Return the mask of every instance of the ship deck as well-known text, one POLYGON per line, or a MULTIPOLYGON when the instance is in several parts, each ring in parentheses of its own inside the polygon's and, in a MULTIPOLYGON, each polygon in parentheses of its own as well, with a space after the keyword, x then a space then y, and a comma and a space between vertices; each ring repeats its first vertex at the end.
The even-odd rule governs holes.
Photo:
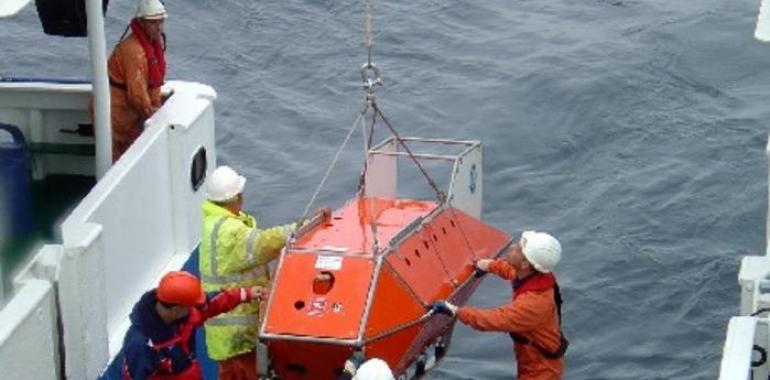
POLYGON ((30 257, 36 253, 39 246, 50 243, 60 242, 57 226, 85 196, 95 184, 95 177, 89 176, 56 174, 47 176, 44 180, 33 181, 30 185, 30 211, 33 221, 31 233, 20 236, 12 236, 7 240, 0 243, 0 278, 3 282, 0 287, 7 291, 0 299, 10 296, 11 282, 14 274, 30 257))

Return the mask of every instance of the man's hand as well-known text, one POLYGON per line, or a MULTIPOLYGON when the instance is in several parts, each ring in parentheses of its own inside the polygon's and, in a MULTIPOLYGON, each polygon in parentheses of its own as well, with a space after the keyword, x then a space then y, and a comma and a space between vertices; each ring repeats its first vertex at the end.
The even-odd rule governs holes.
POLYGON ((250 298, 253 300, 258 301, 262 301, 268 297, 268 289, 265 288, 260 286, 254 286, 249 289, 250 293, 250 298))
POLYGON ((316 210, 313 218, 303 218, 297 223, 300 228, 304 226, 317 217, 320 217, 321 223, 328 224, 331 220, 332 213, 331 208, 327 206, 324 206, 317 209, 316 210))
POLYGON ((455 317, 458 307, 449 302, 444 300, 440 300, 429 304, 426 308, 429 312, 433 312, 435 314, 443 314, 451 317, 455 317))
POLYGON ((288 242, 291 237, 293 236, 297 229, 297 224, 295 223, 284 225, 282 230, 284 241, 288 242))
POLYGON ((150 118, 159 108, 152 105, 149 105, 149 106, 142 108, 141 111, 142 116, 146 119, 150 118))
POLYGON ((328 206, 324 206, 319 208, 316 210, 316 215, 322 216, 321 217, 322 221, 327 222, 331 220, 332 211, 330 207, 328 206))
POLYGON ((489 265, 495 260, 489 259, 480 259, 475 262, 475 268, 479 270, 484 272, 488 272, 489 268, 489 265))

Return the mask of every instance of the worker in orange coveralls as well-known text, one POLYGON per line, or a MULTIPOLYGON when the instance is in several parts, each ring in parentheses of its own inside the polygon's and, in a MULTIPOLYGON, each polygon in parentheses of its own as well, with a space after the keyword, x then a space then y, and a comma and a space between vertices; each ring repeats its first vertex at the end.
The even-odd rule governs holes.
POLYGON ((160 0, 140 0, 135 18, 130 21, 131 33, 118 43, 108 61, 108 71, 111 94, 112 155, 113 162, 117 161, 120 157, 141 134, 145 120, 154 114, 161 106, 161 86, 163 85, 166 72, 163 32, 164 21, 167 17, 165 8, 160 0))
POLYGON ((532 231, 525 231, 519 241, 507 253, 506 257, 496 260, 486 259, 478 260, 475 265, 478 270, 493 273, 504 279, 511 281, 513 292, 512 302, 493 309, 480 309, 469 307, 458 307, 446 301, 437 301, 427 307, 434 312, 457 317, 461 322, 481 331, 500 331, 509 333, 515 343, 514 347, 518 370, 517 380, 553 380, 560 379, 564 371, 565 361, 564 357, 568 344, 561 329, 561 297, 556 279, 552 272, 562 256, 560 242, 549 234, 532 231))

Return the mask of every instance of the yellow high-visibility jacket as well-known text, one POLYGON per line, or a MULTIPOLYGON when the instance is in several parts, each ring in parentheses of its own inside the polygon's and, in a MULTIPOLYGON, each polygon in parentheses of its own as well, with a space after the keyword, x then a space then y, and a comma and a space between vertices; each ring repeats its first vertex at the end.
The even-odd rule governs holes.
MULTIPOLYGON (((278 257, 285 243, 284 230, 293 228, 293 225, 278 226, 263 230, 259 229, 254 217, 243 212, 236 215, 224 208, 210 201, 205 201, 202 206, 203 214, 203 228, 199 252, 199 267, 204 290, 207 292, 236 287, 266 286, 271 278, 267 264, 278 257)), ((256 303, 245 303, 229 312, 208 320, 205 324, 205 331, 208 353, 213 360, 221 361, 254 350, 259 327, 260 305, 256 303)))

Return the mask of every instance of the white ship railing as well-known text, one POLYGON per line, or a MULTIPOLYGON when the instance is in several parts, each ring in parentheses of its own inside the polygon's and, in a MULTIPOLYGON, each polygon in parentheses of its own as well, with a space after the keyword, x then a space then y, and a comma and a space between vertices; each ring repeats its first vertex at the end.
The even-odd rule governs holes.
MULTIPOLYGON (((182 265, 199 241, 200 216, 203 188, 194 189, 191 180, 191 164, 196 153, 205 148, 209 173, 215 165, 214 116, 213 102, 217 94, 209 87, 195 83, 173 82, 168 85, 175 93, 147 123, 144 133, 96 185, 62 224, 62 245, 45 245, 14 280, 14 296, 0 312, 0 366, 3 378, 78 379, 95 379, 119 350, 128 324, 128 313, 141 294, 154 285, 162 272, 182 265)), ((0 88, 5 97, 11 92, 4 83, 0 88)), ((84 85, 79 89, 87 96, 91 86, 84 85)), ((51 85, 46 94, 56 93, 57 85, 51 85)), ((62 102, 71 96, 62 93, 62 102)), ((27 105, 34 108, 34 102, 27 105)))
POLYGON ((720 370, 720 380, 751 379, 767 379, 770 374, 770 363, 768 363, 768 351, 770 344, 769 326, 770 304, 770 256, 748 256, 743 258, 739 275, 739 283, 741 291, 741 303, 739 315, 731 318, 728 326, 720 370))

